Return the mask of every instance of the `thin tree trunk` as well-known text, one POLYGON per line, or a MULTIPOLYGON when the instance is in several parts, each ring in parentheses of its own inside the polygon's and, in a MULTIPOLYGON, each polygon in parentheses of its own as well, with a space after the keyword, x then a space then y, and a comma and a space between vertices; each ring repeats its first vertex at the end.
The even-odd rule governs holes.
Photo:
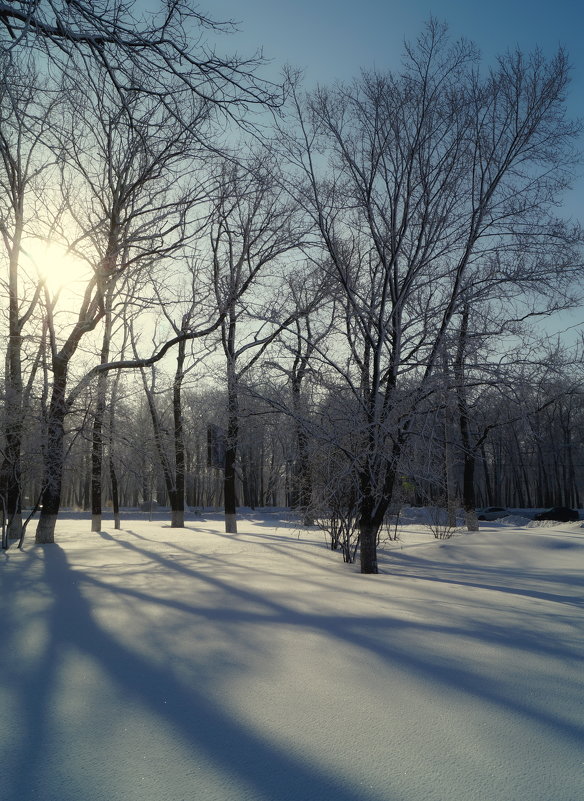
POLYGON ((238 400, 235 370, 233 365, 228 365, 228 417, 225 456, 224 485, 225 533, 237 533, 237 527, 236 506, 237 502, 236 493, 236 464, 239 429, 239 415, 238 400))
POLYGON ((462 498, 467 530, 472 531, 479 531, 479 526, 476 511, 475 477, 476 459, 476 445, 472 446, 470 429, 471 423, 466 393, 464 369, 464 361, 468 331, 468 324, 470 311, 468 305, 464 305, 459 335, 457 352, 454 366, 455 382, 455 389, 457 401, 459 426, 463 453, 463 477, 462 498))
MULTIPOLYGON (((92 433, 91 468, 91 492, 92 514, 91 530, 97 532, 101 530, 102 522, 102 500, 103 488, 102 484, 103 468, 103 427, 106 408, 107 378, 107 373, 103 372, 99 374, 97 382, 97 392, 95 412, 92 433)), ((105 320, 100 359, 100 364, 105 364, 109 359, 111 335, 111 323, 112 291, 107 294, 105 301, 105 320)))
POLYGON ((484 442, 481 445, 481 456, 483 467, 485 482, 486 497, 485 498, 485 505, 492 505, 493 503, 492 483, 490 469, 487 456, 486 448, 484 442))
POLYGON ((120 530, 120 517, 119 498, 118 481, 113 458, 110 451, 109 462, 109 469, 112 497, 112 504, 114 520, 114 526, 115 530, 120 530))
MULTIPOLYGON (((116 413, 118 397, 118 390, 121 377, 121 373, 118 371, 113 381, 110 399, 108 463, 112 498, 112 502, 114 521, 114 530, 120 530, 120 518, 119 485, 115 464, 114 453, 114 447, 116 428, 116 413)), ((121 353, 122 359, 124 354, 126 345, 126 339, 124 338, 121 353)), ((135 505, 137 505, 137 499, 135 505)))
POLYGON ((302 521, 304 525, 312 525, 313 519, 311 512, 312 486, 312 480, 308 446, 308 437, 302 423, 301 416, 301 401, 300 392, 303 373, 292 380, 292 398, 295 426, 296 448, 296 458, 293 465, 291 506, 302 514, 302 521))
POLYGON ((184 366, 186 342, 181 340, 178 347, 177 364, 173 385, 173 412, 174 432, 175 476, 173 491, 168 490, 171 503, 171 527, 184 528, 185 490, 185 453, 183 427, 182 404, 181 392, 184 375, 184 366))
POLYGON ((22 208, 16 210, 17 217, 9 257, 9 271, 8 302, 9 330, 8 334, 5 385, 5 457, 2 472, 5 483, 4 487, 7 522, 7 535, 9 539, 19 539, 22 531, 21 498, 21 460, 23 417, 24 412, 21 353, 22 341, 22 323, 19 312, 18 262, 22 232, 22 208))
POLYGON ((184 527, 184 498, 183 501, 182 524, 180 524, 181 516, 177 512, 180 502, 177 496, 177 492, 175 480, 176 476, 173 472, 172 468, 164 448, 162 428, 160 420, 154 399, 154 393, 151 387, 148 386, 144 369, 140 368, 145 393, 152 423, 154 436, 154 440, 164 478, 164 488, 168 495, 171 507, 171 526, 176 527, 184 527))

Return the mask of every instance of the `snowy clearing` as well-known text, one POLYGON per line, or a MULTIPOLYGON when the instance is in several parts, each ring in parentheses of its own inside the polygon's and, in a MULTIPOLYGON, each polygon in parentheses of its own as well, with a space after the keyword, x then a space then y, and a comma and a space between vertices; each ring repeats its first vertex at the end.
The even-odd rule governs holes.
POLYGON ((11 550, 0 561, 3 612, 0 699, 1 745, 0 798, 6 801, 452 801, 580 801, 584 796, 584 530, 579 522, 545 527, 512 526, 503 522, 481 524, 481 531, 438 542, 424 527, 404 525, 398 542, 381 551, 381 576, 362 576, 327 548, 320 530, 305 530, 267 513, 242 517, 237 535, 224 535, 219 514, 188 521, 186 530, 171 529, 159 520, 127 519, 118 533, 108 521, 100 534, 89 534, 89 520, 64 519, 57 526, 57 545, 40 547, 28 542, 24 553, 11 550))

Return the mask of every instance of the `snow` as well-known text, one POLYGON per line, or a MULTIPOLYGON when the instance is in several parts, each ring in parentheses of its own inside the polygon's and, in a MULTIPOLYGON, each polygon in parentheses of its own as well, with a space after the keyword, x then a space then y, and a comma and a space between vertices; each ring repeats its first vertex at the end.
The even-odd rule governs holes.
POLYGON ((381 576, 363 576, 326 547, 321 531, 300 529, 278 514, 244 515, 237 536, 222 533, 220 516, 206 513, 190 520, 182 531, 136 514, 118 533, 107 520, 101 533, 89 533, 89 520, 63 519, 57 526, 57 545, 8 551, 1 559, 2 647, 0 659, 0 797, 5 801, 450 801, 580 801, 584 796, 584 638, 583 633, 584 531, 578 523, 536 528, 504 522, 482 523, 480 532, 440 541, 414 521, 399 527, 399 541, 385 544, 381 554, 381 576))

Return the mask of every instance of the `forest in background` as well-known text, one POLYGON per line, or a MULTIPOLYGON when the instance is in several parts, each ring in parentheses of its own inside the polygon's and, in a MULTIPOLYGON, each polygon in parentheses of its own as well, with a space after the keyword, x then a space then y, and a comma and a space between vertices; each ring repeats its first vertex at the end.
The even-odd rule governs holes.
POLYGON ((21 541, 28 510, 39 509, 36 542, 51 543, 61 507, 91 510, 92 529, 100 530, 102 510, 157 502, 171 507, 172 526, 183 526, 185 506, 224 506, 227 532, 237 531, 236 506, 292 506, 305 522, 322 520, 347 557, 358 542, 362 572, 377 573, 377 536, 388 515, 401 503, 465 509, 469 529, 477 528, 476 506, 495 504, 515 507, 582 506, 584 451, 582 340, 549 336, 546 320, 579 304, 582 279, 582 230, 556 214, 579 163, 580 126, 565 115, 570 70, 566 54, 507 52, 494 65, 483 65, 472 43, 450 41, 446 26, 432 19, 405 52, 402 71, 365 73, 350 83, 304 92, 300 76, 288 71, 279 86, 261 79, 261 59, 218 58, 211 43, 224 30, 187 3, 168 4, 158 17, 136 19, 127 4, 42 1, 2 6, 0 101, 0 231, 2 235, 1 318, 4 343, 0 488, 8 539, 21 541))

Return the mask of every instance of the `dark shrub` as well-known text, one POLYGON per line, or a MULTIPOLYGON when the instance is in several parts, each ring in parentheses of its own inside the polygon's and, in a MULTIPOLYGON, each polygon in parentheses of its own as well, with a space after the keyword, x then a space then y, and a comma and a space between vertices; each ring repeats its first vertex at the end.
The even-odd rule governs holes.
POLYGON ((579 520, 579 515, 578 511, 565 507, 554 507, 535 516, 533 520, 540 521, 544 521, 546 520, 562 522, 570 522, 579 520))

